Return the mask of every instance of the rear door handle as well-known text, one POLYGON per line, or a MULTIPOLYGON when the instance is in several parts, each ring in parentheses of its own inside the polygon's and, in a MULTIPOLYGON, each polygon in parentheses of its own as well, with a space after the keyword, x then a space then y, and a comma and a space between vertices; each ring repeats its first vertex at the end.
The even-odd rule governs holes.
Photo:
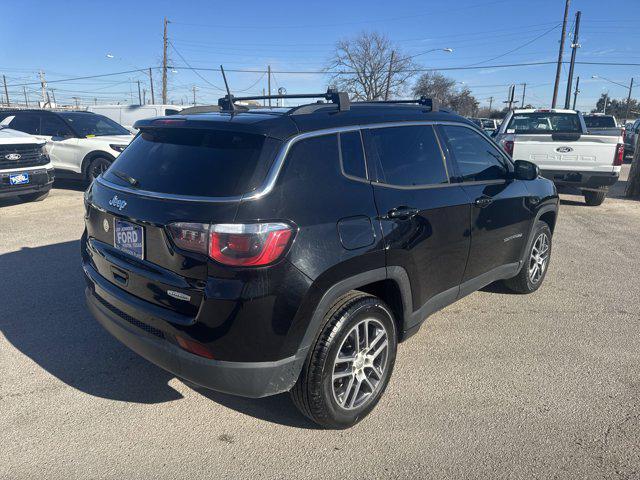
POLYGON ((421 211, 417 208, 410 207, 404 206, 400 206, 390 210, 387 214, 387 218, 392 219, 407 219, 415 216, 421 211))
POLYGON ((489 205, 493 202, 493 197, 484 196, 478 198, 474 201, 474 205, 480 208, 483 208, 489 205))

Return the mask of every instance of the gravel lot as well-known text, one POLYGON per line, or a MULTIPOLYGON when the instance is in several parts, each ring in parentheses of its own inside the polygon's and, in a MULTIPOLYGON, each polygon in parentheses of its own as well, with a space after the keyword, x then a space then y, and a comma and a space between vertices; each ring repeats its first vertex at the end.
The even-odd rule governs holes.
POLYGON ((619 185, 602 207, 585 207, 581 197, 564 194, 550 269, 544 286, 532 296, 511 295, 491 286, 432 316, 417 335, 401 346, 390 388, 370 418, 348 431, 319 431, 296 412, 287 395, 252 401, 193 388, 133 354, 101 329, 85 309, 79 252, 83 218, 81 189, 70 184, 56 190, 40 204, 1 203, 0 214, 0 478, 313 478, 640 478, 640 202, 617 198, 624 184, 619 185))

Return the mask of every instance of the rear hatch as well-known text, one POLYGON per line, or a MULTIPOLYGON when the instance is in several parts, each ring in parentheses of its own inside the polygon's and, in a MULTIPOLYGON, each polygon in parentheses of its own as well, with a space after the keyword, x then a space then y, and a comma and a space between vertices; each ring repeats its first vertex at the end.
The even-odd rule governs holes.
MULTIPOLYGON (((263 179, 279 142, 263 135, 239 132, 204 129, 175 128, 166 125, 156 128, 144 128, 104 175, 93 183, 86 196, 87 255, 92 268, 110 283, 141 299, 188 317, 195 317, 203 299, 207 277, 215 267, 206 254, 190 252, 177 247, 169 227, 176 222, 187 222, 204 224, 233 222, 241 195, 255 188, 263 179)), ((224 271, 218 267, 216 275, 225 275, 224 271)))
POLYGON ((517 159, 528 160, 535 163, 543 170, 567 170, 613 172, 613 163, 619 138, 614 136, 588 135, 537 134, 533 135, 514 135, 513 158, 517 159))

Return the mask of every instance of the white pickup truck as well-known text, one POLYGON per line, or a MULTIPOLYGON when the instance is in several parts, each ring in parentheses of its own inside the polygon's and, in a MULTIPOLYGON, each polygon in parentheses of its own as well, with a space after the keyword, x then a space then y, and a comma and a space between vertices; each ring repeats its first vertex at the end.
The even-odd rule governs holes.
POLYGON ((593 206, 602 204, 609 189, 618 179, 624 156, 624 143, 619 131, 605 135, 589 133, 581 113, 573 110, 549 109, 522 109, 509 112, 496 135, 495 139, 512 158, 531 161, 539 166, 542 176, 552 180, 559 186, 567 186, 580 189, 584 196, 586 204, 593 206))

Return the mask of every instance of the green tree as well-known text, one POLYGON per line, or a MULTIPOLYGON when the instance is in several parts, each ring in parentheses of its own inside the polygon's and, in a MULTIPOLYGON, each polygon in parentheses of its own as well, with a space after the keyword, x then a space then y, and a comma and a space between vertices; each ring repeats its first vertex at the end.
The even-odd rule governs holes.
POLYGON ((416 97, 425 96, 437 100, 441 106, 452 109, 462 115, 467 116, 472 116, 476 114, 478 110, 479 102, 473 95, 469 89, 465 87, 461 89, 456 87, 456 81, 437 72, 431 72, 423 74, 419 77, 414 87, 413 92, 416 97))

